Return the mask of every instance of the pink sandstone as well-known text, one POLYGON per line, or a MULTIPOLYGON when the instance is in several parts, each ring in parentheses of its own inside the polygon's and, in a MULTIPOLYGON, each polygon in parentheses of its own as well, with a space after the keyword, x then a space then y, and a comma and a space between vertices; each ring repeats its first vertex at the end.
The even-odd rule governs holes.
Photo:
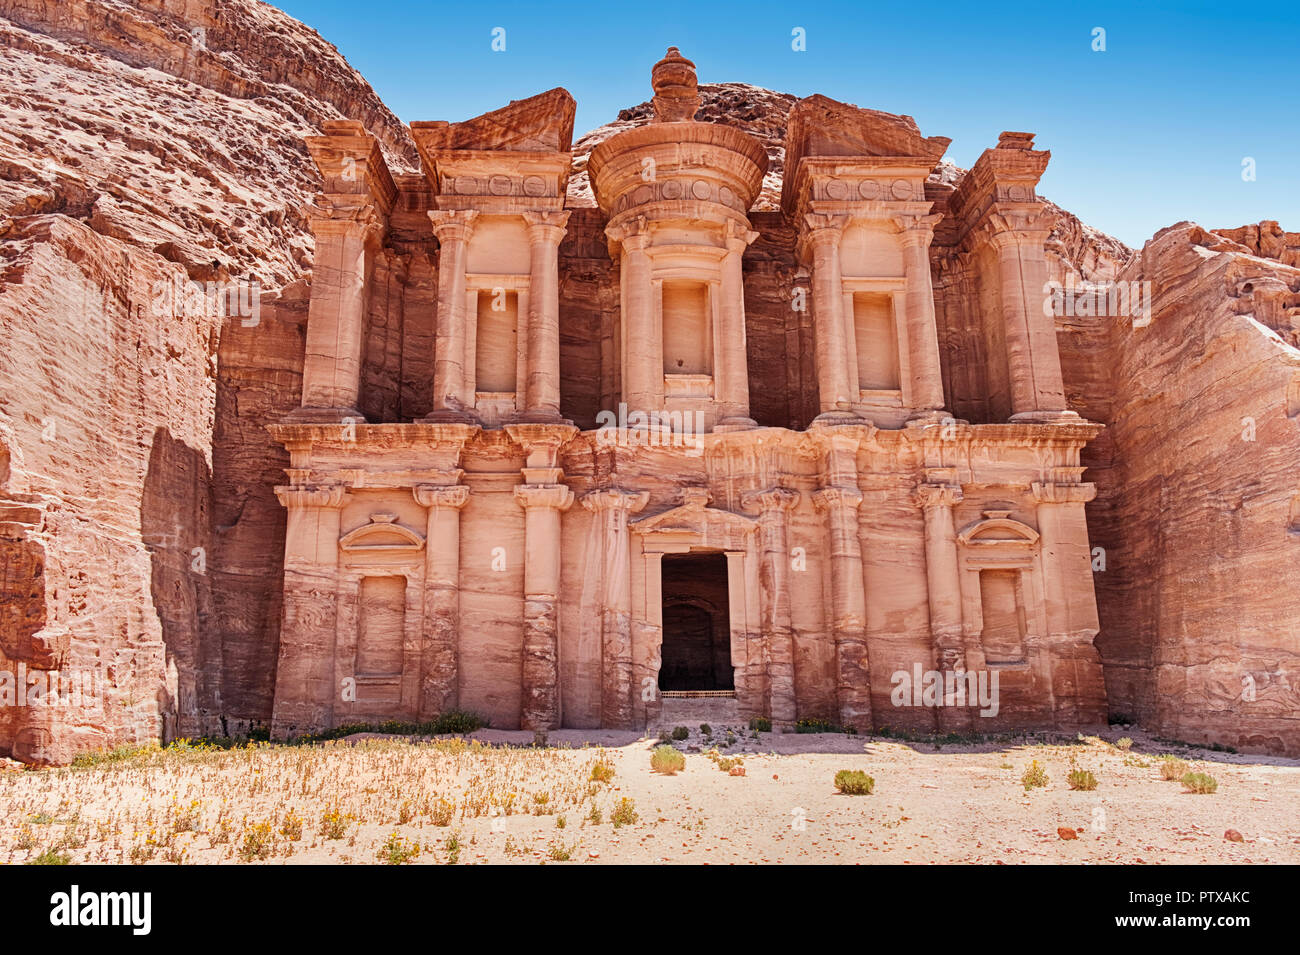
POLYGON ((291 18, 255 2, 128 5, 0 1, 0 67, 11 79, 0 159, 0 669, 104 673, 102 708, 0 708, 0 753, 45 763, 118 742, 269 727, 279 736, 356 720, 423 719, 455 707, 477 710, 499 727, 639 727, 654 723, 669 685, 732 694, 739 714, 927 731, 1085 728, 1122 713, 1165 735, 1296 755, 1300 594, 1300 434, 1300 243, 1274 223, 1216 232, 1180 223, 1134 253, 1041 198, 1034 188, 1049 158, 1026 133, 1006 133, 966 172, 942 159, 947 140, 922 136, 911 118, 733 84, 697 88, 690 62, 672 54, 654 68, 655 98, 573 144, 573 99, 558 89, 465 122, 400 125, 334 50, 291 18), (998 672, 1001 710, 893 705, 893 674, 922 670, 998 672), (1152 317, 1044 314, 1046 282, 1151 282, 1152 317), (597 427, 620 405, 697 424, 685 446, 606 443, 597 427), (259 278, 256 322, 172 294, 190 279, 235 284, 259 278))

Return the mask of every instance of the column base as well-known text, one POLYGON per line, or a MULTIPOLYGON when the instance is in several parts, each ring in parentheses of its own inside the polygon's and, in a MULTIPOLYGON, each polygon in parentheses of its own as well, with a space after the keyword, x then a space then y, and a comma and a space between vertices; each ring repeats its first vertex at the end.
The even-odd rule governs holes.
POLYGON ((1036 411, 1021 412, 1014 414, 1008 419, 1009 423, 1044 424, 1074 424, 1081 423, 1085 420, 1076 412, 1068 410, 1040 410, 1036 411))
POLYGON ((569 426, 573 426, 573 421, 562 417, 560 413, 544 410, 525 410, 510 416, 507 423, 514 424, 547 424, 569 426))
POLYGON ((422 423, 441 424, 467 424, 476 425, 480 423, 477 417, 470 412, 454 409, 438 409, 417 420, 422 423))
POLYGON ((354 424, 367 423, 364 416, 357 408, 333 408, 304 406, 292 411, 281 419, 282 424, 341 424, 350 423, 354 424))
POLYGON ((760 427, 754 419, 743 416, 729 416, 719 420, 712 429, 712 433, 725 433, 752 430, 760 427))
POLYGON ((963 421, 959 421, 950 413, 942 409, 927 409, 914 412, 907 417, 906 422, 907 426, 925 427, 931 425, 941 425, 947 422, 968 423, 963 421))
POLYGON ((853 425, 860 425, 868 423, 867 419, 861 417, 854 412, 838 410, 825 411, 818 415, 809 425, 809 429, 853 425))

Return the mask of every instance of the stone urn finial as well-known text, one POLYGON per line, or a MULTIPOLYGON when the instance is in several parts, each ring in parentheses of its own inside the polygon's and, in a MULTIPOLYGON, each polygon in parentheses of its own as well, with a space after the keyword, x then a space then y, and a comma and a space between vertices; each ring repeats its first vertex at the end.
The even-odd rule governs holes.
POLYGON ((655 94, 652 101, 655 114, 655 122, 691 122, 700 105, 695 64, 681 55, 676 46, 669 48, 664 58, 657 62, 652 69, 652 85, 655 94))

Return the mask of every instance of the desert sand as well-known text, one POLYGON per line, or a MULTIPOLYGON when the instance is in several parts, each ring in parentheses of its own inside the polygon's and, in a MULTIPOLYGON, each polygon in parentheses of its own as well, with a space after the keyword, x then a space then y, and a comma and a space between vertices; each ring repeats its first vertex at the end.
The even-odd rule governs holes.
POLYGON ((84 768, 0 771, 0 861, 24 863, 50 852, 74 862, 225 863, 603 864, 874 863, 901 864, 1300 863, 1300 760, 1217 752, 1158 741, 1132 728, 1110 733, 1110 740, 1019 737, 950 745, 834 734, 757 734, 734 726, 735 743, 727 747, 727 728, 714 726, 709 740, 695 727, 677 747, 685 753, 685 769, 672 777, 651 772, 650 755, 659 740, 611 731, 556 731, 538 748, 531 734, 491 730, 431 741, 364 735, 324 744, 289 746, 262 744, 230 750, 149 749, 84 768), (1194 794, 1160 775, 1160 755, 1174 753, 1218 782, 1215 794, 1194 794), (840 769, 863 769, 876 780, 872 795, 841 796, 832 781, 840 769), (1065 780, 1072 765, 1096 774, 1096 791, 1071 791, 1065 780), (1026 792, 1020 777, 1034 759, 1047 771, 1048 786, 1026 792), (715 744, 723 756, 743 759, 744 776, 721 772, 707 753, 715 744), (592 779, 598 762, 614 769, 607 783, 592 779), (1123 733, 1134 740, 1130 749, 1115 745, 1123 733))

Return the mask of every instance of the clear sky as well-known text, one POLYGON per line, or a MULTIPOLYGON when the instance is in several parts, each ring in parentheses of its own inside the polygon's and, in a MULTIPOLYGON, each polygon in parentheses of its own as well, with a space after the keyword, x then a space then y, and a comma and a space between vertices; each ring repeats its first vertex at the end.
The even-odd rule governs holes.
POLYGON ((755 2, 604 0, 560 4, 422 0, 277 0, 276 5, 311 26, 340 49, 402 120, 461 120, 558 85, 567 88, 578 102, 575 136, 613 119, 619 109, 649 99, 649 67, 673 44, 696 63, 701 82, 740 81, 802 96, 818 92, 840 100, 915 117, 923 134, 951 137, 948 158, 966 168, 1005 130, 1032 131, 1053 157, 1039 191, 1088 222, 1137 248, 1158 229, 1187 218, 1209 227, 1230 227, 1271 218, 1300 231, 1300 85, 1295 66, 1300 37, 1300 2, 1009 4, 755 2), (492 50, 494 28, 504 28, 505 51, 492 50), (804 30, 806 50, 791 49, 794 28, 804 30), (1096 27, 1104 28, 1105 52, 1093 51, 1096 27), (1254 159, 1254 181, 1242 179, 1245 159, 1254 159))

